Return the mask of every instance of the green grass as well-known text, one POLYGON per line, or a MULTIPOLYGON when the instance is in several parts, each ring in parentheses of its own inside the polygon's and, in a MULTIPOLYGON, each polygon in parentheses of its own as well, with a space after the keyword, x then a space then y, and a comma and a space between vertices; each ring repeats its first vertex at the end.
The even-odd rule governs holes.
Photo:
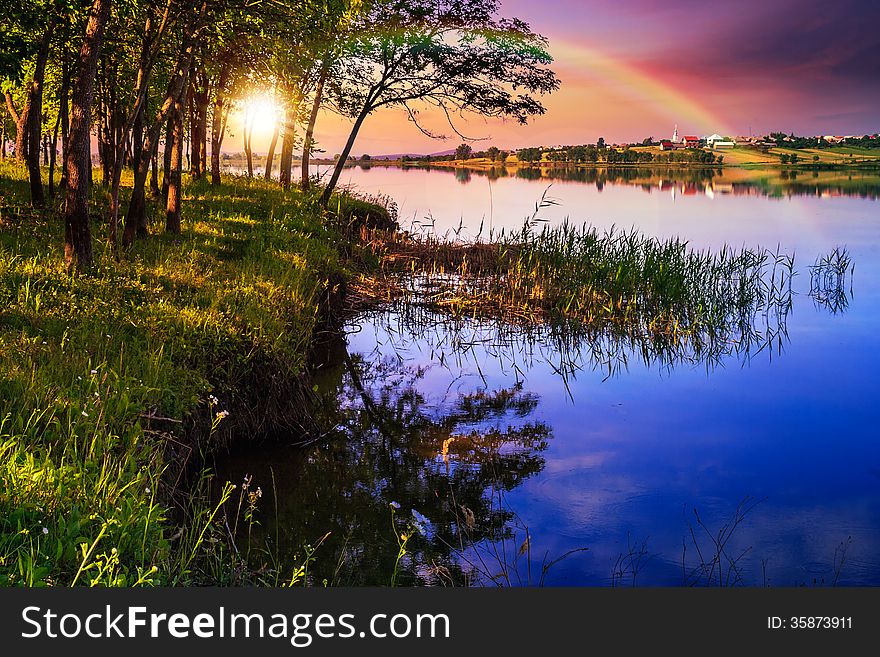
MULTIPOLYGON (((488 243, 459 242, 432 236, 393 237, 373 244, 382 254, 382 279, 363 277, 353 284, 356 299, 364 308, 391 302, 402 306, 411 325, 420 323, 419 313, 409 309, 419 308, 461 319, 495 322, 564 337, 566 342, 581 342, 607 354, 641 353, 646 361, 715 363, 732 352, 744 357, 778 339, 785 332, 785 320, 791 305, 791 281, 794 271, 794 258, 757 248, 695 250, 679 237, 661 241, 632 230, 599 232, 595 228, 567 223, 553 226, 529 221, 522 230, 497 236, 488 243)), ((616 359, 603 356, 602 362, 616 359)))
MULTIPOLYGON (((117 263, 109 253, 103 221, 96 221, 96 265, 90 275, 68 276, 62 258, 63 227, 56 208, 37 214, 27 209, 26 171, 4 162, 0 166, 0 585, 224 583, 240 577, 231 548, 218 538, 218 485, 203 478, 184 487, 184 467, 225 435, 271 430, 272 411, 284 417, 283 395, 300 385, 322 293, 342 269, 334 233, 325 228, 314 202, 298 192, 282 193, 265 183, 231 179, 217 189, 200 182, 186 186, 182 235, 160 233, 140 242, 117 263)), ((99 185, 93 191, 98 208, 105 202, 99 185)))

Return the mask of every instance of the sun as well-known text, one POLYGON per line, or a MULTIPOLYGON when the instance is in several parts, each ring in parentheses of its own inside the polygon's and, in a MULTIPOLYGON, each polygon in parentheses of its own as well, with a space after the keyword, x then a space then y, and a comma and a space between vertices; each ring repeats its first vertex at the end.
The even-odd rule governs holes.
POLYGON ((278 108, 273 98, 263 95, 249 97, 243 104, 244 117, 246 127, 252 128, 254 136, 268 135, 272 134, 278 121, 278 108))

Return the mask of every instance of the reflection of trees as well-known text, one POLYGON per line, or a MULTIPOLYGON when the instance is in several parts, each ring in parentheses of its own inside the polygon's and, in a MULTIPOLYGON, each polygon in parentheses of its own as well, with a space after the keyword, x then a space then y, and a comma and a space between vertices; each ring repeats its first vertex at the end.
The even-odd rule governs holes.
MULTIPOLYGON (((513 514, 493 504, 494 491, 510 491, 544 468, 543 450, 547 448, 551 430, 544 424, 527 420, 538 404, 538 398, 518 388, 455 395, 450 401, 431 402, 416 387, 426 370, 409 367, 394 359, 371 363, 369 357, 347 358, 348 367, 334 369, 337 385, 328 393, 327 414, 336 431, 325 443, 297 456, 296 464, 269 457, 261 463, 246 464, 255 484, 269 490, 274 475, 281 558, 287 558, 305 542, 331 532, 310 570, 315 582, 327 581, 350 585, 388 584, 398 549, 391 525, 391 501, 401 505, 395 516, 406 519, 414 509, 431 523, 426 532, 410 540, 405 572, 398 577, 401 585, 433 582, 428 565, 443 565, 445 574, 460 572, 451 546, 458 544, 463 507, 473 514, 468 536, 474 541, 505 536, 513 514)), ((275 519, 263 521, 264 540, 274 543, 275 519)), ((231 479, 244 473, 227 473, 231 479)))
MULTIPOLYGON (((880 198, 880 177, 870 173, 851 174, 843 180, 839 171, 812 170, 809 181, 800 180, 799 175, 808 173, 787 170, 769 172, 750 180, 726 181, 723 170, 710 167, 657 167, 641 166, 619 167, 553 166, 517 167, 511 171, 515 177, 526 180, 555 180, 590 184, 601 190, 607 185, 631 185, 640 187, 647 192, 679 185, 696 185, 698 189, 710 188, 717 184, 728 185, 730 193, 737 195, 757 195, 779 198, 786 196, 856 196, 873 199, 880 198)), ((512 174, 506 167, 481 168, 451 167, 425 165, 420 168, 436 172, 452 173, 462 182, 468 182, 471 176, 484 176, 494 179, 512 174)))

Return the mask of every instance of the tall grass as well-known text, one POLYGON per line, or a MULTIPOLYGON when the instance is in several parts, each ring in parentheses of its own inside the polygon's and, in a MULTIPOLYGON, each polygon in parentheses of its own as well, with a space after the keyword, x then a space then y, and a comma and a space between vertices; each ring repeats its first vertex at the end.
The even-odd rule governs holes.
POLYGON ((673 364, 679 361, 715 361, 732 351, 746 355, 782 341, 792 303, 793 257, 759 248, 696 250, 680 238, 661 240, 630 230, 612 229, 602 232, 592 227, 567 223, 551 226, 530 219, 520 231, 495 236, 490 242, 466 242, 433 236, 391 235, 376 232, 365 236, 374 251, 382 255, 382 276, 365 275, 353 287, 352 306, 362 310, 391 302, 403 324, 401 332, 427 333, 440 315, 457 320, 470 335, 457 342, 507 343, 552 342, 565 363, 586 358, 612 370, 630 353, 641 353, 645 360, 673 364), (495 337, 485 337, 487 324, 495 337))

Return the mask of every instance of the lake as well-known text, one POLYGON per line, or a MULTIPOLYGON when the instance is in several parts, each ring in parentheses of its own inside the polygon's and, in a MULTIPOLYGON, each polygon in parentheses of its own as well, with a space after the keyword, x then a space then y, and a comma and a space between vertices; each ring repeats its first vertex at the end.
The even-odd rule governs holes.
POLYGON ((574 337, 466 320, 452 322, 425 312, 391 309, 351 318, 344 340, 331 345, 317 381, 337 429, 307 449, 276 446, 235 453, 217 465, 220 475, 238 482, 247 474, 271 496, 259 517, 262 536, 286 556, 332 532, 315 554, 311 577, 339 584, 460 584, 634 586, 722 585, 779 586, 880 585, 880 397, 878 393, 880 305, 880 176, 861 172, 752 170, 532 170, 496 172, 371 166, 346 168, 340 183, 395 199, 402 227, 474 238, 520 228, 525 217, 641 230, 656 237, 682 236, 696 249, 756 245, 796 256, 793 305, 748 353, 734 345, 709 361, 694 353, 656 354, 650 344, 616 344, 599 336, 574 337), (856 265, 842 297, 811 295, 811 264, 837 246, 845 246, 856 265), (406 553, 394 571, 402 534, 406 553))

